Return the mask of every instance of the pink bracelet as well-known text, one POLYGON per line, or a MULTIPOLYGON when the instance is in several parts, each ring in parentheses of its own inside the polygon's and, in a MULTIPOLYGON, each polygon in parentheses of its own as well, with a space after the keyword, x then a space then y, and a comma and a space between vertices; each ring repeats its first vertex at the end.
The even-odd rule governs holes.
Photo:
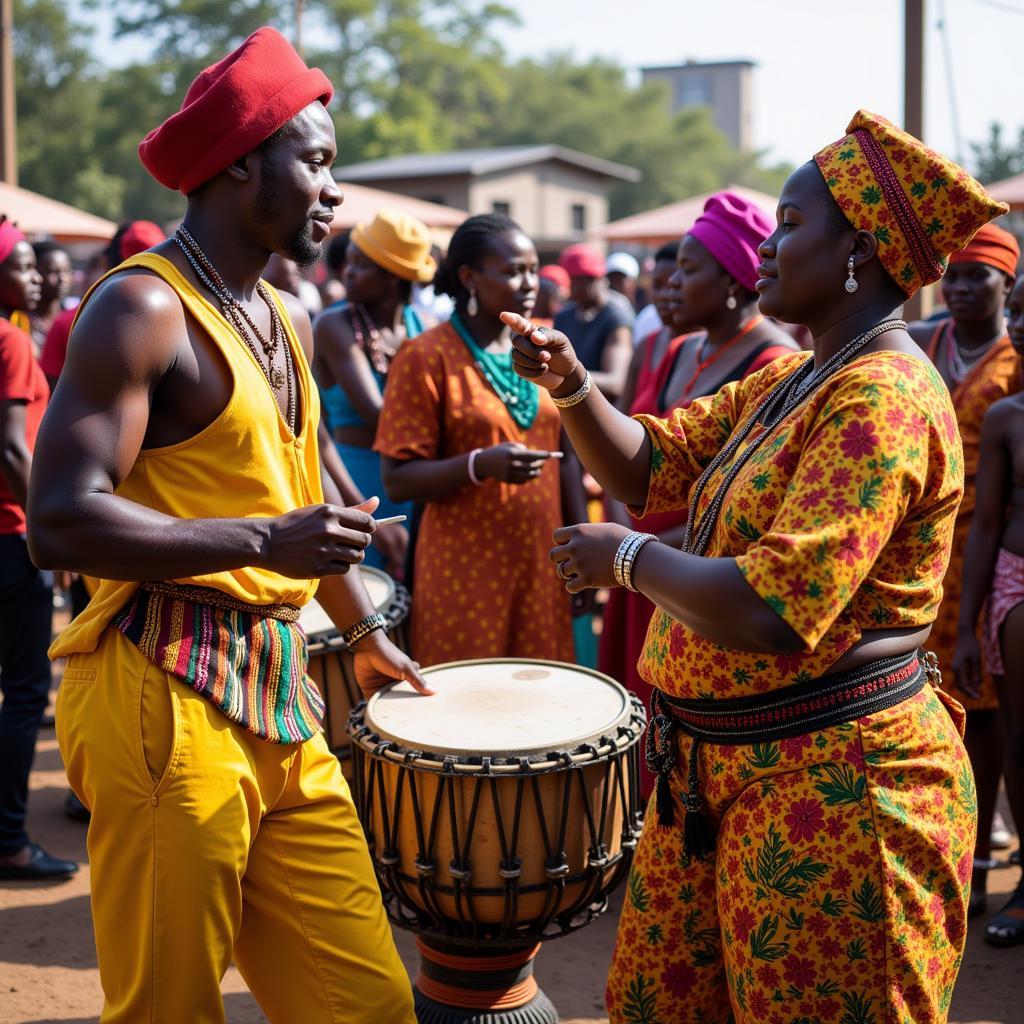
POLYGON ((481 486, 484 481, 476 476, 475 468, 475 460, 482 450, 481 448, 476 448, 469 453, 467 468, 470 482, 476 486, 481 486))

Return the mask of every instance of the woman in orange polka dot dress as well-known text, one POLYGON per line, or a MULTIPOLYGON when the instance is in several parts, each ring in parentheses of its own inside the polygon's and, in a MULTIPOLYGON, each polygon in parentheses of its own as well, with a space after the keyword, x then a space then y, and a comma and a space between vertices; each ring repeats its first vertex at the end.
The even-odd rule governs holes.
MULTIPOLYGON (((508 217, 485 215, 469 218, 453 236, 435 286, 455 299, 456 309, 451 321, 430 330, 400 349, 392 365, 374 447, 384 456, 384 483, 393 501, 416 500, 425 505, 415 550, 411 640, 413 655, 423 666, 473 658, 524 657, 574 661, 570 600, 551 571, 547 556, 551 532, 564 522, 562 496, 573 492, 561 479, 572 474, 561 458, 560 418, 548 395, 517 375, 511 367, 510 334, 497 315, 511 307, 529 316, 536 298, 538 261, 534 245, 508 217)), ((582 499, 579 495, 571 522, 581 517, 582 499)))
POLYGON ((937 674, 918 652, 936 615, 963 483, 963 457, 949 392, 898 316, 904 297, 941 275, 946 259, 983 223, 1005 210, 961 169, 883 119, 861 110, 840 139, 792 174, 781 193, 775 230, 761 244, 758 289, 761 313, 810 327, 814 353, 782 357, 764 370, 662 418, 619 415, 588 383, 567 339, 509 316, 521 373, 550 389, 579 458, 611 494, 645 514, 688 504, 691 514, 682 551, 616 524, 586 524, 557 530, 551 556, 570 593, 603 586, 635 587, 656 604, 639 670, 654 688, 646 754, 658 779, 632 868, 606 995, 611 1024, 796 1024, 943 1024, 963 952, 977 805, 962 735, 963 709, 936 688, 937 674))

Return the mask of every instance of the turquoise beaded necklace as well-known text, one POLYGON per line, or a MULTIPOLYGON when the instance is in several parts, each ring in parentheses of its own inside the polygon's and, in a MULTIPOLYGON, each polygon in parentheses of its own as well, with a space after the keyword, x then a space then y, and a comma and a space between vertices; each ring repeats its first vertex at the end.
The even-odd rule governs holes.
POLYGON ((532 426, 537 414, 539 405, 539 392, 537 386, 518 375, 513 366, 511 352, 500 354, 486 351, 479 346, 462 321, 457 312, 453 312, 450 321, 469 351, 481 375, 505 405, 511 417, 521 429, 527 430, 532 426))

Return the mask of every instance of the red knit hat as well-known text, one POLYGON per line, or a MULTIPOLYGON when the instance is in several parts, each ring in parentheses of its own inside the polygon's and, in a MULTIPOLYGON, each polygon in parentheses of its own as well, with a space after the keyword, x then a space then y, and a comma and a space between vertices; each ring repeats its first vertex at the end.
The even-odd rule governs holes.
POLYGON ((604 256, 595 248, 585 243, 576 243, 563 250, 558 259, 558 265, 567 272, 570 277, 604 277, 606 270, 606 262, 604 256))
POLYGON ((333 86, 321 70, 309 68, 287 40, 275 29, 263 26, 232 53, 199 74, 189 88, 180 110, 149 134, 139 145, 139 158, 150 173, 164 186, 188 195, 266 139, 316 99, 326 104, 333 94, 333 86))

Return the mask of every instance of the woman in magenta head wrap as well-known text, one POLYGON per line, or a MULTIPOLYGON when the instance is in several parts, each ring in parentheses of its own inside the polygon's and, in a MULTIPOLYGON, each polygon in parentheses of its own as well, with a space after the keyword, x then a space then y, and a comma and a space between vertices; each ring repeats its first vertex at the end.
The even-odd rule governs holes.
MULTIPOLYGON (((637 350, 628 386, 635 381, 626 413, 666 416, 672 409, 718 391, 726 383, 741 379, 798 348, 787 333, 758 314, 754 284, 757 279, 758 245, 775 229, 771 219, 757 205, 727 190, 709 198, 700 217, 678 245, 675 271, 668 284, 674 293, 669 301, 672 329, 676 334, 662 354, 654 351, 657 335, 645 340, 637 350)), ((618 587, 610 593, 601 640, 599 668, 648 700, 651 689, 636 670, 654 606, 643 594, 618 587)), ((656 534, 663 543, 679 546, 687 518, 687 509, 649 515, 638 521, 630 517, 621 503, 610 502, 610 517, 633 529, 656 534)), ((650 793, 653 778, 642 765, 643 793, 650 793)))

